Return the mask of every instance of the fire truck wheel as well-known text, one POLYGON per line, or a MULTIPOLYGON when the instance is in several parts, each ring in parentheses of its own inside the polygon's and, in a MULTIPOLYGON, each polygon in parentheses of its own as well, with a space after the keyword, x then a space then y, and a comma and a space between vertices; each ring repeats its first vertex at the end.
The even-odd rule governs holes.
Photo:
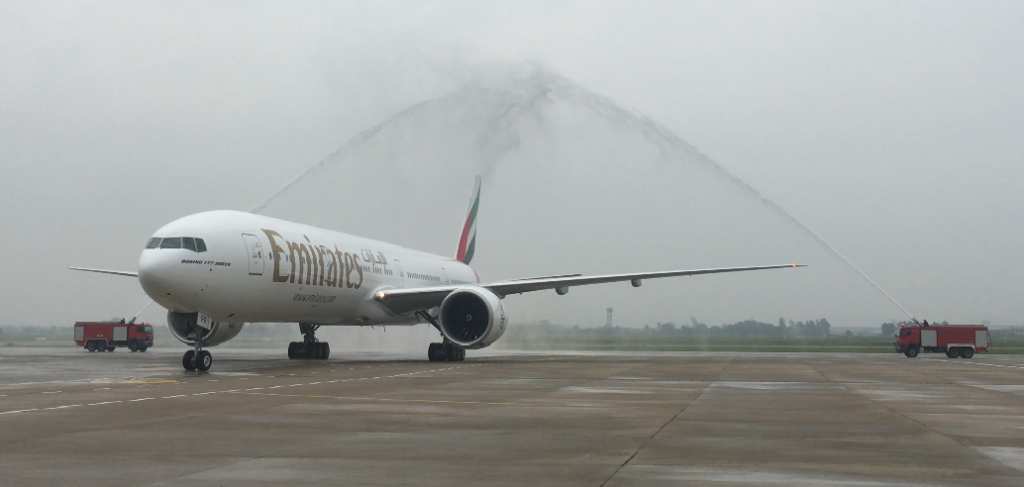
POLYGON ((141 346, 139 349, 140 352, 146 352, 146 351, 148 348, 148 346, 141 346))
POLYGON ((112 346, 108 346, 106 349, 107 352, 114 352, 116 348, 117 347, 112 346))
POLYGON ((968 359, 972 358, 974 354, 974 350, 968 347, 964 347, 960 350, 960 354, 959 354, 961 358, 968 359))
POLYGON ((131 352, 137 352, 139 349, 139 345, 137 340, 133 339, 129 342, 129 345, 128 347, 131 352))
POLYGON ((209 351, 201 350, 197 358, 196 363, 196 368, 200 371, 208 371, 212 365, 212 355, 209 351))
POLYGON ((918 355, 918 351, 917 347, 908 347, 905 352, 905 355, 909 358, 913 358, 917 356, 918 355))
POLYGON ((959 352, 956 348, 947 349, 945 353, 948 359, 949 358, 956 358, 959 356, 959 352))
POLYGON ((194 350, 189 350, 185 352, 182 358, 182 362, 183 368, 187 371, 194 371, 196 368, 196 363, 192 360, 195 354, 194 350))
POLYGON ((90 352, 95 352, 97 348, 95 342, 93 341, 88 341, 86 347, 86 349, 90 352))

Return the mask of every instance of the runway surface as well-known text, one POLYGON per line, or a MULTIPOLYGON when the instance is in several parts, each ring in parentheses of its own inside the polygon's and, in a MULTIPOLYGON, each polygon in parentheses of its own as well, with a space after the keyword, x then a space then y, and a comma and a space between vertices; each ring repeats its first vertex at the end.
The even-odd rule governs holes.
POLYGON ((1024 486, 1024 357, 980 355, 969 361, 928 355, 912 360, 895 354, 607 353, 583 354, 472 354, 462 363, 430 363, 419 357, 379 354, 339 355, 328 361, 288 361, 281 350, 214 350, 215 364, 210 374, 183 373, 178 349, 88 354, 78 349, 0 348, 0 484, 13 486, 140 485, 240 486, 263 485, 552 485, 556 486, 763 485, 881 486, 886 485, 1024 486))

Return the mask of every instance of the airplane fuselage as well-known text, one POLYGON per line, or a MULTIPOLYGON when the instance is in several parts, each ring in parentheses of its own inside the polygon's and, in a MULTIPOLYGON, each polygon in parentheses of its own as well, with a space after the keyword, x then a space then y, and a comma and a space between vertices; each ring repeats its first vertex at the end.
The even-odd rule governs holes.
POLYGON ((213 211, 187 216, 166 225, 157 231, 140 257, 138 276, 143 289, 155 301, 169 310, 180 313, 201 313, 218 322, 274 322, 350 325, 413 324, 419 321, 412 315, 394 315, 370 298, 379 290, 480 283, 478 275, 472 268, 452 258, 421 252, 374 240, 263 216, 234 211, 213 211))

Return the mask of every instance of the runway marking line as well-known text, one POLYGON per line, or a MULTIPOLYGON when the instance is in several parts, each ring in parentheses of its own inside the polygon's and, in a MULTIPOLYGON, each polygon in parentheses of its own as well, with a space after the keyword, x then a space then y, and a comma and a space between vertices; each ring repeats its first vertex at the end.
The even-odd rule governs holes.
POLYGON ((40 409, 34 408, 33 409, 29 409, 19 410, 4 412, 0 412, 0 415, 11 414, 26 412, 38 411, 40 409))
MULTIPOLYGON (((406 377, 412 375, 450 370, 465 367, 470 367, 475 365, 465 365, 436 369, 432 369, 385 376, 357 378, 329 381, 331 383, 406 377)), ((532 404, 510 403, 496 403, 430 400, 406 400, 361 398, 365 400, 445 403, 460 404, 505 405, 524 405, 529 406, 532 404)), ((236 393, 258 395, 308 397, 339 398, 345 397, 325 396, 304 396, 247 392, 236 389, 235 390, 213 391, 191 394, 193 396, 202 396, 220 393, 236 393)), ((82 406, 81 404, 44 408, 37 408, 0 412, 0 415, 4 415, 28 412, 65 409, 82 406)), ((266 387, 270 389, 307 385, 321 384, 319 381, 312 383, 301 383, 266 387)), ((119 400, 86 404, 90 406, 124 403, 119 400)), ((139 402, 156 399, 152 397, 129 400, 127 402, 139 402)), ((583 406, 532 405, 539 407, 590 407, 583 406)), ((179 383, 182 381, 172 380, 159 380, 152 382, 165 383, 179 383)), ((161 399, 186 397, 187 393, 182 395, 166 396, 161 399)), ((94 389, 95 390, 110 390, 110 387, 94 389)), ((261 388, 252 388, 245 391, 263 389, 261 388)), ((135 379, 129 379, 128 383, 135 379)), ((112 380, 105 383, 112 383, 112 380)))
POLYGON ((1024 369, 1024 366, 1013 365, 1003 364, 994 364, 981 362, 961 361, 946 360, 935 358, 930 358, 922 357, 923 360, 933 361, 945 363, 960 363, 970 365, 979 365, 1001 367, 1024 369))
POLYGON ((265 393, 237 392, 240 394, 285 397, 291 397, 325 399, 352 400, 358 401, 395 402, 428 403, 472 405, 520 406, 527 407, 558 408, 579 408, 602 409, 644 409, 645 407, 602 406, 582 405, 573 404, 571 405, 528 403, 496 402, 476 401, 435 400, 423 399, 404 399, 382 398, 351 396, 331 396, 265 393))

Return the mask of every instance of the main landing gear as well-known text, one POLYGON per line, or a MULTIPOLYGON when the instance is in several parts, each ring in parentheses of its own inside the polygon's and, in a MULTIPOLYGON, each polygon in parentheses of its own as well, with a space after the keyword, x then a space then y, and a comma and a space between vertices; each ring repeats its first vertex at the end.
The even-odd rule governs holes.
POLYGON ((307 323, 299 323, 300 332, 304 337, 304 342, 291 342, 288 347, 288 355, 289 359, 317 359, 324 360, 329 358, 330 354, 330 348, 329 343, 317 340, 315 336, 315 332, 320 326, 307 323))
POLYGON ((186 352, 182 358, 182 364, 185 370, 190 371, 200 371, 204 372, 209 370, 212 365, 212 356, 210 352, 203 349, 203 342, 201 333, 189 333, 189 338, 193 340, 194 345, 194 349, 186 352))
POLYGON ((465 349, 457 346, 447 340, 441 343, 431 343, 428 348, 428 361, 465 361, 465 349))
MULTIPOLYGON (((445 337, 442 343, 431 343, 428 347, 428 361, 465 361, 465 349, 454 344, 445 337)), ((428 322, 440 332, 440 327, 435 318, 425 311, 419 311, 415 314, 428 322)))

